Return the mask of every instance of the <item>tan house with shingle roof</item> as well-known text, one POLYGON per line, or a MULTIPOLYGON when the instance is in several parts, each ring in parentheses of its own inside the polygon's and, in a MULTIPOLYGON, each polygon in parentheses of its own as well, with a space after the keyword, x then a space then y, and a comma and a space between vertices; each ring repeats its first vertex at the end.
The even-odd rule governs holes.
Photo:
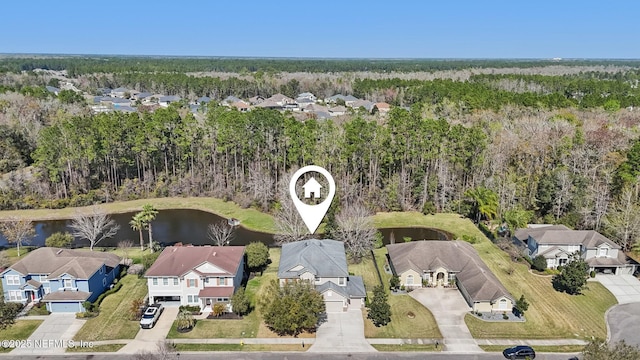
POLYGON ((149 303, 161 302, 168 306, 188 305, 199 306, 204 313, 212 310, 212 304, 221 303, 227 304, 227 310, 231 311, 229 304, 231 296, 240 285, 245 273, 244 246, 171 246, 165 248, 158 258, 145 274, 149 291, 149 303))
POLYGON ((482 261, 473 247, 465 241, 455 240, 457 241, 414 241, 406 243, 392 244, 386 246, 388 253, 390 267, 395 275, 399 276, 401 285, 410 288, 415 288, 451 285, 456 285, 469 305, 474 311, 487 312, 508 312, 512 311, 514 300, 512 296, 489 269, 486 264, 482 261))

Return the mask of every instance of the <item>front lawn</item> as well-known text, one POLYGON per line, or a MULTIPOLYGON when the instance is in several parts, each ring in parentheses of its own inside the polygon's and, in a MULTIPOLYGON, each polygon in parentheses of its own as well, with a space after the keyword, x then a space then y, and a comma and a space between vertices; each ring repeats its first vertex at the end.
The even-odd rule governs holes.
POLYGON ((408 295, 389 295, 389 303, 391 307, 391 322, 385 326, 377 327, 367 318, 367 310, 363 311, 364 327, 365 338, 408 338, 413 339, 417 338, 436 339, 443 339, 435 319, 429 310, 417 301, 408 295), (409 312, 413 313, 411 318, 409 312))
MULTIPOLYGON (((17 320, 16 322, 7 328, 0 331, 0 340, 23 340, 28 339, 35 330, 39 327, 43 320, 17 320)), ((8 348, 0 347, 0 353, 7 353, 13 350, 13 348, 8 348)))
POLYGON ((423 215, 416 212, 407 212, 403 213, 378 213, 373 217, 377 227, 420 226, 440 229, 453 233, 457 239, 465 235, 475 239, 473 246, 478 251, 479 255, 497 277, 517 300, 523 293, 530 305, 525 315, 527 321, 523 323, 485 322, 469 314, 465 319, 471 333, 475 338, 508 338, 512 339, 535 338, 589 338, 593 337, 606 338, 606 326, 604 316, 605 311, 616 303, 615 297, 598 282, 589 282, 584 294, 573 296, 555 291, 551 284, 551 277, 542 277, 531 274, 526 264, 512 262, 509 256, 489 240, 471 221, 456 214, 423 215))
POLYGON ((136 275, 126 275, 120 280, 123 284, 122 288, 117 292, 105 297, 100 306, 100 314, 94 318, 88 319, 75 336, 74 340, 95 341, 121 339, 134 339, 139 329, 139 322, 128 318, 129 310, 132 300, 137 299, 143 299, 147 293, 146 279, 140 278, 136 275))
POLYGON ((266 352, 297 351, 302 352, 308 350, 309 346, 302 347, 302 345, 292 344, 247 344, 243 345, 237 344, 193 344, 179 343, 174 345, 177 351, 255 351, 266 352))

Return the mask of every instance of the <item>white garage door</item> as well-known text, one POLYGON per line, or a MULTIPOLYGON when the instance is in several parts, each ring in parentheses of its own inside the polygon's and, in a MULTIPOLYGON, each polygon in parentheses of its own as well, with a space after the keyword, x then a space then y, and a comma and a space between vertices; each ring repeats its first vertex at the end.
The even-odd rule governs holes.
POLYGON ((343 302, 341 301, 325 301, 326 307, 326 311, 327 313, 334 312, 342 312, 343 310, 343 302))

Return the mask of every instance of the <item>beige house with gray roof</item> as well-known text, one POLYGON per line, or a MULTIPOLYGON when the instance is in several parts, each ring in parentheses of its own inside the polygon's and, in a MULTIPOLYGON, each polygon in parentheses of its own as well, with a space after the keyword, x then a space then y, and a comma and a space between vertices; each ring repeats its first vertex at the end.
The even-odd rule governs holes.
POLYGON ((454 241, 416 241, 387 245, 389 264, 394 275, 399 276, 401 285, 410 288, 433 287, 442 286, 457 286, 463 296, 473 311, 488 312, 511 312, 515 300, 480 258, 475 250, 469 243, 459 240, 454 241))

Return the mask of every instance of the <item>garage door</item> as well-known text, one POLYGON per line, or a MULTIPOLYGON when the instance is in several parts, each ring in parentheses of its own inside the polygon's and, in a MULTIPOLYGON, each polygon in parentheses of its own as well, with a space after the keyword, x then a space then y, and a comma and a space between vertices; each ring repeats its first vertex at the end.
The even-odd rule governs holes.
POLYGON ((341 301, 327 301, 325 302, 326 306, 326 312, 342 312, 343 310, 343 302, 341 301))
POLYGON ((51 302, 50 304, 51 308, 51 312, 70 312, 75 313, 80 311, 80 308, 79 303, 75 302, 51 302))

